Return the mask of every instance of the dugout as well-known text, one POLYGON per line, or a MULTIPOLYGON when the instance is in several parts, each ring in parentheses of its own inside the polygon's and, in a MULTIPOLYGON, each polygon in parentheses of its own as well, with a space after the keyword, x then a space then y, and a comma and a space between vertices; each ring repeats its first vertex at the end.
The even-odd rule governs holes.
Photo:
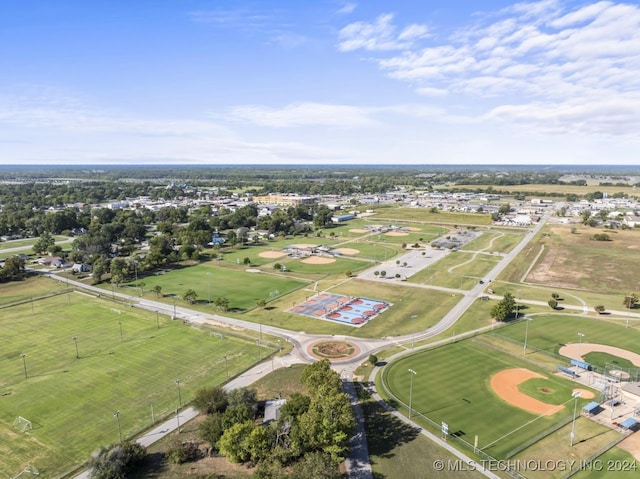
POLYGON ((587 371, 591 371, 593 367, 592 366, 592 365, 584 361, 579 360, 575 359, 571 359, 570 363, 572 365, 587 371))
POLYGON ((592 416, 598 414, 601 410, 602 409, 599 403, 594 401, 592 401, 583 407, 582 412, 588 414, 586 415, 592 416))

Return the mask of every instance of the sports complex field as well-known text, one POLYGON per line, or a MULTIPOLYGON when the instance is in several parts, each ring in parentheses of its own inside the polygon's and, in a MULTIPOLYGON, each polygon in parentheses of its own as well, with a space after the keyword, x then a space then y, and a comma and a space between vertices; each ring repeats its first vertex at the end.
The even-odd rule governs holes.
POLYGON ((244 370, 266 355, 267 349, 256 345, 253 340, 201 331, 169 318, 79 293, 68 293, 30 301, 4 308, 0 317, 3 345, 0 361, 0 384, 3 394, 0 398, 0 477, 12 477, 28 464, 37 468, 43 477, 53 477, 85 461, 89 455, 100 447, 118 441, 118 425, 113 413, 118 410, 122 436, 129 437, 152 424, 152 408, 156 422, 171 414, 181 401, 187 404, 199 387, 218 384, 244 370), (19 415, 31 421, 33 429, 24 434, 13 429, 12 424, 19 415))
MULTIPOLYGON (((601 391, 577 383, 557 373, 556 364, 568 365, 570 359, 558 353, 564 345, 578 345, 581 338, 604 345, 615 345, 634 353, 640 352, 640 331, 612 322, 593 318, 543 314, 529 321, 527 332, 525 322, 516 323, 475 337, 404 357, 385 366, 378 378, 378 390, 396 401, 397 407, 407 414, 411 401, 413 420, 439 434, 442 422, 448 423, 448 432, 472 446, 477 435, 480 451, 498 459, 526 460, 531 458, 560 459, 568 457, 586 458, 621 439, 621 433, 579 415, 576 424, 576 444, 572 447, 568 444, 574 408, 573 391, 581 389, 581 396, 576 402, 578 412, 587 402, 600 399, 601 391), (527 335, 527 355, 523 350, 525 330, 527 335)), ((592 359, 610 362, 623 359, 610 355, 596 356, 592 359)), ((548 477, 535 474, 524 474, 528 477, 548 477)))

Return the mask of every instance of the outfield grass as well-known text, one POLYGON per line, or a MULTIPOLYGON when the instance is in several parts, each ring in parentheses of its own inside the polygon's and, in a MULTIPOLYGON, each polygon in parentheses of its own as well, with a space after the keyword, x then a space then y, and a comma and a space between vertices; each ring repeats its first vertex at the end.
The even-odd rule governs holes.
MULTIPOLYGON (((460 342, 410 356, 392 363, 383 370, 383 377, 392 392, 403 404, 402 409, 406 412, 410 397, 410 383, 412 379, 412 403, 415 420, 429 428, 434 429, 419 420, 422 414, 439 424, 442 420, 448 424, 450 433, 461 437, 472 444, 478 434, 480 448, 495 457, 501 458, 527 440, 547 430, 561 421, 571 417, 572 408, 568 407, 575 384, 571 381, 536 370, 534 366, 509 355, 503 355, 470 340, 460 342), (497 372, 516 367, 525 367, 545 375, 549 387, 558 391, 565 400, 559 404, 565 404, 565 408, 552 416, 537 416, 505 402, 498 398, 489 385, 490 378, 497 372), (409 374, 409 369, 415 370, 417 375, 409 374)), ((582 406, 588 400, 579 400, 578 405, 582 406)))
POLYGON ((624 369, 636 369, 639 367, 634 365, 631 361, 607 353, 601 352, 592 352, 583 355, 583 359, 590 364, 603 368, 608 364, 610 365, 615 364, 617 368, 624 369))
MULTIPOLYGON (((580 332, 584 335, 582 342, 596 343, 614 346, 640 354, 640 332, 636 327, 628 328, 610 321, 581 316, 577 317, 571 316, 548 314, 550 315, 537 316, 528 322, 528 343, 529 347, 557 354, 561 346, 568 343, 578 343, 580 339, 576 333, 580 332)), ((526 322, 519 322, 500 329, 499 334, 517 341, 524 341, 526 322)))
POLYGON ((183 404, 187 403, 199 387, 223 383, 226 379, 226 364, 230 377, 250 367, 265 352, 252 341, 244 341, 231 337, 211 336, 175 321, 149 312, 121 306, 79 293, 34 301, 33 312, 30 303, 3 309, 0 326, 7 345, 0 356, 0 436, 4 437, 0 444, 0 476, 10 477, 18 473, 26 463, 38 467, 43 477, 52 477, 85 461, 93 451, 118 439, 117 425, 113 413, 118 409, 123 438, 151 425, 151 408, 153 404, 156 421, 170 414, 178 404, 178 392, 175 382, 179 378, 183 404), (11 426, 18 414, 33 422, 33 430, 27 434, 18 434, 11 426), (78 339, 77 359, 74 337, 78 339), (21 353, 27 354, 22 362, 21 353))
POLYGON ((640 464, 638 464, 638 460, 626 451, 618 447, 613 447, 597 458, 589 463, 587 463, 585 468, 572 477, 576 479, 630 479, 638 476, 640 468, 640 464))

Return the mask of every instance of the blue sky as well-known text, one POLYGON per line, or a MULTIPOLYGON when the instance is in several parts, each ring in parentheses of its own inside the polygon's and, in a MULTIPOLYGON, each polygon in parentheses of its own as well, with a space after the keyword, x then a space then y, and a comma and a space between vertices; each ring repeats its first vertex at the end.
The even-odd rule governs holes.
POLYGON ((439 164, 640 164, 640 2, 546 0, 518 3, 503 1, 366 1, 322 0, 312 1, 150 0, 25 0, 0 2, 0 164, 439 164))

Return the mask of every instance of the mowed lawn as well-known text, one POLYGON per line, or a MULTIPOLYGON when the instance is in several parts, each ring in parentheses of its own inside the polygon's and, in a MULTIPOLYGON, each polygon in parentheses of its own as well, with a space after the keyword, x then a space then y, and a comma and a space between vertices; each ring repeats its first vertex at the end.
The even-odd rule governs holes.
MULTIPOLYGON (((140 278, 144 285, 146 294, 155 299, 155 294, 151 291, 158 284, 161 288, 167 302, 172 297, 176 297, 180 300, 185 292, 189 289, 193 289, 198 295, 198 303, 205 304, 218 298, 223 297, 229 299, 229 309, 242 311, 255 307, 258 300, 268 300, 276 295, 282 295, 304 286, 308 282, 283 274, 267 274, 252 272, 247 272, 248 266, 228 267, 218 266, 215 261, 171 270, 161 274, 154 274, 140 278)), ((105 283, 104 288, 110 290, 111 286, 105 283)))
MULTIPOLYGON (((404 405, 401 409, 407 414, 410 396, 411 382, 413 377, 412 402, 413 418, 420 423, 419 415, 424 415, 439 424, 443 421, 448 424, 450 434, 455 434, 473 445, 475 434, 479 439, 479 447, 487 453, 497 458, 503 458, 516 447, 572 415, 571 394, 575 384, 570 381, 535 369, 528 363, 522 363, 512 356, 504 355, 475 343, 471 339, 410 356, 388 365, 382 374, 392 392, 404 405), (531 369, 547 377, 547 386, 557 392, 560 401, 546 398, 542 392, 536 398, 552 404, 567 404, 564 409, 550 416, 538 416, 506 403, 495 394, 490 385, 491 378, 496 372, 517 367, 531 369), (409 369, 416 371, 416 375, 410 374, 409 369)), ((588 400, 578 400, 579 407, 588 400)))
MULTIPOLYGON (((638 326, 627 328, 623 325, 614 323, 610 321, 581 316, 551 315, 534 316, 528 323, 527 343, 529 348, 536 348, 552 353, 557 354, 562 345, 572 343, 580 343, 579 333, 584 334, 581 341, 585 343, 594 343, 614 346, 640 354, 640 333, 638 326)), ((526 323, 520 322, 501 329, 496 333, 518 341, 524 342, 526 323)))
POLYGON ((0 477, 13 477, 27 464, 37 467, 43 477, 53 477, 85 461, 96 449, 118 441, 117 423, 113 413, 118 409, 123 438, 129 437, 152 424, 152 407, 157 421, 171 414, 178 404, 180 393, 183 405, 191 400, 196 390, 202 386, 220 384, 226 380, 226 365, 231 377, 257 362, 260 353, 255 343, 229 337, 212 336, 163 316, 119 305, 78 293, 72 293, 39 300, 25 304, 4 309, 0 318, 3 346, 0 356, 0 444, 0 477), (26 434, 19 433, 11 427, 18 415, 33 422, 33 430, 26 434), (74 337, 78 340, 77 359, 74 337), (180 392, 177 388, 175 380, 180 380, 180 392))

